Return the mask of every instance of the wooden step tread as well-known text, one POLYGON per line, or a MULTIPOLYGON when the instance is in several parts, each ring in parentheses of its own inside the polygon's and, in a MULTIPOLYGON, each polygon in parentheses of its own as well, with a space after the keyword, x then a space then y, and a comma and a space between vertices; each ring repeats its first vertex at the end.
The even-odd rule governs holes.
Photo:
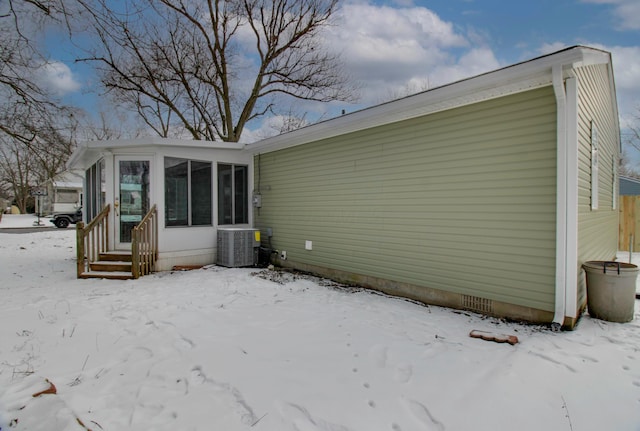
POLYGON ((123 251, 108 251, 110 252, 99 253, 99 257, 101 261, 125 261, 130 262, 132 259, 131 252, 123 251))
POLYGON ((132 264, 132 262, 128 261, 105 260, 104 260, 100 260, 90 263, 93 265, 97 264, 99 265, 110 266, 114 266, 125 265, 130 267, 132 264))
POLYGON ((111 271, 112 272, 91 271, 81 273, 80 278, 88 279, 91 278, 98 278, 107 279, 124 280, 133 279, 133 276, 131 272, 111 271))
POLYGON ((98 262, 94 262, 90 264, 90 270, 93 272, 131 272, 132 268, 132 264, 129 262, 105 262, 102 261, 98 262))

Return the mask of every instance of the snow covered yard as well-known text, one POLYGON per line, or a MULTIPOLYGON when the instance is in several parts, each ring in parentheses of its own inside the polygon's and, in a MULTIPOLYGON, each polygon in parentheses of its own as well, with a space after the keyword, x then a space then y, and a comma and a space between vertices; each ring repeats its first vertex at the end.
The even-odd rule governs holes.
POLYGON ((18 234, 0 233, 0 430, 225 430, 311 431, 526 430, 640 430, 640 317, 636 300, 636 321, 619 325, 583 317, 575 331, 554 333, 545 328, 504 322, 475 314, 422 305, 360 290, 336 288, 311 279, 284 277, 284 285, 253 275, 261 270, 212 267, 188 272, 159 273, 134 281, 76 280, 74 229, 18 234), (513 346, 468 337, 474 329, 517 335, 520 342, 513 346), (49 388, 54 384, 57 394, 33 395, 49 388))

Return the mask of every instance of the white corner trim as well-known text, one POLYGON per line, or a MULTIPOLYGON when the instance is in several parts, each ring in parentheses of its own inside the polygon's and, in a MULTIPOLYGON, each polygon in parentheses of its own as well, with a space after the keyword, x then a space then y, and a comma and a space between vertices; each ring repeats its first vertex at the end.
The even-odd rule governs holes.
POLYGON ((565 90, 562 64, 555 64, 552 69, 552 79, 557 105, 557 181, 556 204, 556 243, 555 298, 554 315, 552 324, 561 327, 564 323, 565 313, 567 276, 566 271, 567 245, 566 225, 567 217, 567 161, 568 157, 567 150, 567 116, 566 107, 567 103, 565 90))
POLYGON ((571 317, 577 317, 578 253, 578 92, 577 80, 573 72, 569 70, 565 79, 562 64, 552 67, 553 85, 557 102, 557 171, 556 226, 556 264, 555 303, 553 323, 562 326, 566 316, 571 317))
POLYGON ((567 111, 566 118, 566 168, 565 172, 567 189, 566 196, 566 239, 565 262, 566 273, 565 304, 565 315, 571 317, 577 317, 578 281, 579 270, 578 265, 578 84, 574 75, 565 80, 566 94, 566 107, 567 111))

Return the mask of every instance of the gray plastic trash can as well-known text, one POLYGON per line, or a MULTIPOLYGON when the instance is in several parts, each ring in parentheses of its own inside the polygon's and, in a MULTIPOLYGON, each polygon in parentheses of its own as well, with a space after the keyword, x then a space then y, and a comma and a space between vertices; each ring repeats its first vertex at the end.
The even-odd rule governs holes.
POLYGON ((638 271, 638 266, 627 263, 603 261, 588 261, 582 266, 586 273, 587 295, 588 312, 592 317, 613 322, 630 322, 634 317, 636 282, 638 271))

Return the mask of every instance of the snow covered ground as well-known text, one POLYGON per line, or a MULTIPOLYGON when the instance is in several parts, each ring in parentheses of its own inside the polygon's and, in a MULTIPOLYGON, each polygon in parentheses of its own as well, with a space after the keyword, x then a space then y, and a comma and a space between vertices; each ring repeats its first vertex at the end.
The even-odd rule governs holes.
MULTIPOLYGON (((505 322, 475 314, 419 304, 356 289, 343 289, 322 281, 283 274, 278 283, 259 277, 257 269, 227 269, 213 266, 194 271, 157 273, 134 281, 84 280, 75 279, 74 230, 46 229, 34 233, 0 234, 0 431, 121 430, 406 431, 431 430, 640 430, 640 301, 636 301, 636 320, 622 325, 583 317, 575 331, 554 333, 545 328, 505 322), (468 337, 473 329, 517 335, 520 342, 513 346, 468 337), (34 396, 48 389, 52 393, 34 396)), ((13 216, 3 216, 0 228, 19 224, 13 216)))
POLYGON ((48 227, 50 228, 55 226, 49 221, 51 217, 40 217, 38 222, 38 217, 33 214, 23 214, 19 215, 9 214, 3 214, 0 223, 0 228, 4 229, 13 228, 27 228, 36 227, 40 228, 44 227, 48 227))

